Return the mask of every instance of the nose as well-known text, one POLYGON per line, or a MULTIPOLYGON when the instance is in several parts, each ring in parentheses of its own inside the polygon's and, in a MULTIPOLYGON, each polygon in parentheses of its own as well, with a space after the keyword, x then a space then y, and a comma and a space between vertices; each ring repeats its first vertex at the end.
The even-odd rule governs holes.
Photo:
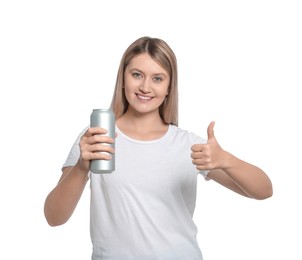
POLYGON ((140 91, 146 94, 146 93, 150 93, 151 89, 151 87, 147 80, 146 80, 143 82, 142 83, 139 88, 140 91))

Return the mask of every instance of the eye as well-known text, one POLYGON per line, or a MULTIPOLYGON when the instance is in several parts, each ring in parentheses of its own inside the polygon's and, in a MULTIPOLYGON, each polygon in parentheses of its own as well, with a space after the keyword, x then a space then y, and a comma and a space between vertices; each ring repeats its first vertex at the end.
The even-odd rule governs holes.
POLYGON ((163 82, 161 81, 164 80, 160 77, 154 77, 153 80, 154 81, 157 83, 163 82))
POLYGON ((142 75, 140 73, 136 72, 132 73, 132 76, 135 78, 142 78, 142 75))

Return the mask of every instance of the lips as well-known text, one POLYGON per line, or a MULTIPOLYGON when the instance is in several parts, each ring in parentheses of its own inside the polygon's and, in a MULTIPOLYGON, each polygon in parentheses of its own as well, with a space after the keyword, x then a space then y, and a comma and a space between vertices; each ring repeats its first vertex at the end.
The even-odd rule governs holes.
POLYGON ((140 94, 136 94, 139 99, 144 101, 148 101, 152 99, 154 97, 139 95, 140 94))

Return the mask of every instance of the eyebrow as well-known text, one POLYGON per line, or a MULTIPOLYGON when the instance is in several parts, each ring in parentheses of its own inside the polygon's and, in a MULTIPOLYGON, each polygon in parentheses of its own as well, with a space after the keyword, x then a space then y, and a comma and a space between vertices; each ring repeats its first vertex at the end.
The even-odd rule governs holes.
MULTIPOLYGON (((169 76, 165 73, 160 72, 158 73, 151 74, 154 76, 162 76, 167 78, 169 76)), ((142 74, 146 74, 141 70, 136 68, 132 68, 128 71, 132 72, 133 71, 137 71, 142 74)))

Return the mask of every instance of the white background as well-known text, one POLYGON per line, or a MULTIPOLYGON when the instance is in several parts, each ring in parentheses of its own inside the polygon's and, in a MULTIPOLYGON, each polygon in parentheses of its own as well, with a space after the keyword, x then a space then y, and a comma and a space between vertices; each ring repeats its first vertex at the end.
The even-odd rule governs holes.
POLYGON ((211 120, 216 120, 215 130, 216 136, 222 147, 241 158, 259 166, 267 172, 274 185, 274 196, 261 202, 241 197, 212 182, 207 182, 199 177, 197 205, 194 218, 199 231, 198 240, 206 260, 265 260, 302 259, 301 244, 301 197, 301 141, 302 33, 302 21, 300 1, 287 0, 221 1, 157 1, 74 1, 58 0, 46 1, 4 1, 0 2, 0 114, 1 122, 0 137, 1 157, 0 206, 0 236, 1 240, 0 259, 27 259, 42 260, 90 259, 91 247, 89 232, 89 187, 87 186, 73 216, 65 225, 53 228, 48 226, 43 214, 44 200, 59 179, 61 167, 76 137, 88 123, 92 108, 109 107, 121 56, 128 45, 138 38, 145 35, 163 38, 172 48, 178 57, 180 102, 180 127, 190 130, 206 138, 206 129, 211 120))

